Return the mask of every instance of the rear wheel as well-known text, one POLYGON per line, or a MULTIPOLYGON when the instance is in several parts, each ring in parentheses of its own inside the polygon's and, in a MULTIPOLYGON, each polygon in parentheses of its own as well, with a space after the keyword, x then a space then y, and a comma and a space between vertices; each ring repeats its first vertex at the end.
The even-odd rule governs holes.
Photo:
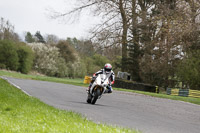
POLYGON ((94 104, 95 104, 97 100, 101 93, 99 88, 97 88, 93 93, 94 95, 91 100, 91 103, 94 104))

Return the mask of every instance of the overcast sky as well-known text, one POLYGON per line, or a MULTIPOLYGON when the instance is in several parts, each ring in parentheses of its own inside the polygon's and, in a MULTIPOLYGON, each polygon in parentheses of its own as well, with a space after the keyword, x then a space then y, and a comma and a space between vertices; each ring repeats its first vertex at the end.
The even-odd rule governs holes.
POLYGON ((81 16, 79 20, 73 23, 71 21, 70 23, 61 21, 62 20, 54 20, 49 18, 49 9, 56 9, 54 10, 63 12, 71 9, 74 5, 74 0, 0 0, 0 17, 2 17, 6 20, 9 20, 11 24, 15 26, 15 32, 17 32, 22 37, 24 33, 28 31, 32 33, 34 35, 36 31, 40 31, 40 32, 43 36, 46 34, 53 34, 59 37, 64 39, 68 37, 76 37, 80 39, 82 38, 86 38, 88 35, 88 31, 91 27, 91 25, 94 25, 96 21, 89 13, 81 16))

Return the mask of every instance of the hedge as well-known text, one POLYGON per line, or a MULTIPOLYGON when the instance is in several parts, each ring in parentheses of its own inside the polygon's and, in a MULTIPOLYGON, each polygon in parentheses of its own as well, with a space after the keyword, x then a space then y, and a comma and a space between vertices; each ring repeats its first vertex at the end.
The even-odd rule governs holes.
POLYGON ((115 85, 114 83, 113 87, 126 89, 135 90, 143 91, 152 92, 156 92, 156 86, 151 85, 142 83, 138 83, 133 81, 125 80, 117 78, 115 80, 115 85))

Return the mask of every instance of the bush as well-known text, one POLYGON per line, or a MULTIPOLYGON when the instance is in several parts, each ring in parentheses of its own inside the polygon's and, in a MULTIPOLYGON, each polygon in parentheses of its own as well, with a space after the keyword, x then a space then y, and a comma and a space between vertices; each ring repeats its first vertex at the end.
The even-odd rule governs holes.
POLYGON ((107 58, 107 57, 97 54, 96 54, 91 58, 93 59, 93 63, 97 66, 101 67, 102 68, 105 64, 110 62, 107 58))
POLYGON ((70 68, 72 77, 81 78, 83 78, 86 74, 86 67, 84 62, 79 60, 78 61, 72 64, 71 64, 70 68))
POLYGON ((16 44, 18 45, 17 53, 19 58, 19 64, 18 71, 19 71, 26 74, 31 70, 33 63, 34 56, 33 53, 32 49, 24 43, 20 43, 16 44))
POLYGON ((86 56, 88 57, 85 57, 82 59, 85 65, 84 65, 86 70, 85 70, 88 75, 91 75, 103 68, 105 64, 110 62, 106 57, 98 54, 93 55, 95 56, 90 57, 86 56))
POLYGON ((30 45, 35 54, 35 58, 33 68, 39 72, 49 76, 66 77, 68 74, 68 70, 67 65, 64 58, 62 58, 57 47, 40 43, 32 43, 28 45, 30 45))
POLYGON ((6 69, 6 65, 5 64, 1 64, 0 62, 0 69, 6 69))
POLYGON ((76 59, 75 52, 74 48, 66 41, 59 41, 57 45, 55 46, 59 49, 60 55, 61 53, 62 58, 64 58, 66 62, 73 62, 71 63, 75 62, 76 59))
POLYGON ((0 41, 0 61, 1 65, 0 65, 2 68, 6 68, 7 69, 16 71, 18 68, 19 64, 19 60, 17 52, 17 49, 14 43, 14 42, 6 40, 2 40, 4 41, 0 41))
POLYGON ((68 75, 68 71, 69 71, 67 67, 66 68, 66 63, 64 59, 62 58, 61 58, 57 61, 56 68, 57 66, 57 70, 54 76, 59 77, 67 77, 68 75))
POLYGON ((191 89, 193 89, 200 90, 200 50, 194 50, 190 52, 189 52, 187 56, 187 58, 184 58, 179 65, 177 71, 177 73, 176 73, 178 77, 183 83, 187 84, 190 88, 191 89))
MULTIPOLYGON (((60 53, 60 49, 54 46, 49 45, 40 43, 33 43, 29 44, 33 50, 35 54, 35 58, 33 68, 39 72, 49 76, 64 77, 74 78, 76 77, 81 78, 85 76, 86 72, 86 68, 84 62, 79 59, 78 55, 75 55, 75 53, 73 53, 74 58, 73 60, 69 60, 66 58, 64 58, 62 53, 60 53), (75 60, 76 58, 76 62, 75 60)), ((66 52, 65 54, 67 54, 66 52)))

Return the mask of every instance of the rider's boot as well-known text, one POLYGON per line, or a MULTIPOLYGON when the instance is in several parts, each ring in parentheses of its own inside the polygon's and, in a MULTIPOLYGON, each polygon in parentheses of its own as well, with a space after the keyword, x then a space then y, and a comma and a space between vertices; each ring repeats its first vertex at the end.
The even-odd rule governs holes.
POLYGON ((112 93, 112 90, 106 89, 104 93, 112 93))
POLYGON ((107 88, 104 93, 112 93, 112 87, 111 86, 107 86, 107 88))
POLYGON ((90 92, 90 89, 92 85, 91 82, 89 86, 86 90, 86 91, 89 95, 90 92))

